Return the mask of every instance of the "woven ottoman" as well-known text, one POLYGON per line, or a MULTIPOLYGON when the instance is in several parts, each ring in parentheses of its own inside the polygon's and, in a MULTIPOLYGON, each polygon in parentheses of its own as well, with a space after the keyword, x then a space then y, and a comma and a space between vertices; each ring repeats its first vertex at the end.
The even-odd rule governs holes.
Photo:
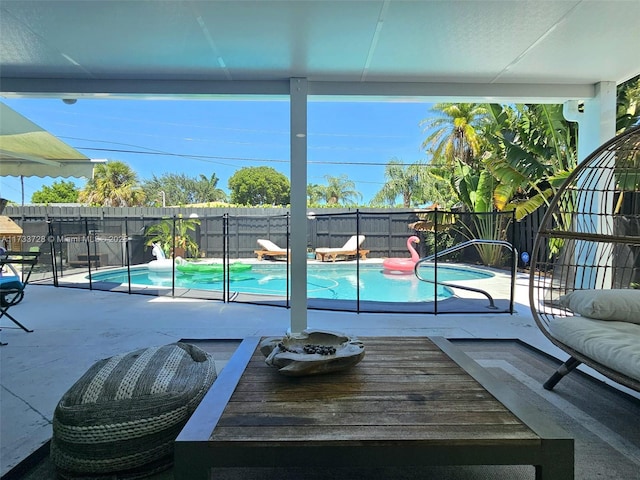
POLYGON ((171 467, 173 459, 173 444, 180 431, 216 378, 215 362, 206 352, 192 345, 178 342, 170 345, 147 348, 119 355, 96 362, 63 396, 56 408, 53 420, 53 436, 51 442, 51 458, 60 477, 71 479, 129 479, 142 478, 171 467))

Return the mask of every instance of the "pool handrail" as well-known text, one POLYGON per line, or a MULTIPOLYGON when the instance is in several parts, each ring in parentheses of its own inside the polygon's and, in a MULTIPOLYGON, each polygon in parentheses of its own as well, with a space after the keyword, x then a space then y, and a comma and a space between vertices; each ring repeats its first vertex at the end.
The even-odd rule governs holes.
POLYGON ((425 263, 430 262, 438 258, 463 249, 476 244, 485 244, 502 246, 507 248, 513 253, 512 258, 511 283, 511 292, 510 309, 513 314, 513 300, 515 292, 515 277, 517 257, 517 249, 510 243, 502 240, 484 239, 470 239, 426 257, 421 258, 414 266, 414 273, 417 278, 422 281, 452 288, 456 288, 481 294, 487 297, 489 304, 488 309, 497 309, 493 297, 487 292, 478 288, 454 284, 446 282, 440 282, 422 277, 418 272, 420 266, 425 263))

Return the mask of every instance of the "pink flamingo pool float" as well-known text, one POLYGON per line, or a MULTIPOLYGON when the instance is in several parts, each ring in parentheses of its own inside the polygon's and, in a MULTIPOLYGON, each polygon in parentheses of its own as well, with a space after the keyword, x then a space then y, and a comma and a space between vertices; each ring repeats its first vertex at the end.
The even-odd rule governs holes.
POLYGON ((407 239, 407 248, 411 254, 411 258, 396 258, 396 257, 385 259, 383 262, 384 273, 403 274, 413 273, 415 265, 420 258, 412 243, 419 243, 419 238, 415 236, 412 236, 407 239))

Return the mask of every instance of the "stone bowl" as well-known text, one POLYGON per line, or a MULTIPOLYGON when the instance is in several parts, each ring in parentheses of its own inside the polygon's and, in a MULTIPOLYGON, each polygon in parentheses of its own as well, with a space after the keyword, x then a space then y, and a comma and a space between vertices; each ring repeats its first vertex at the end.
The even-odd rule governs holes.
POLYGON ((266 358, 265 362, 269 365, 278 368, 278 372, 287 376, 302 376, 323 374, 346 369, 360 362, 364 356, 365 352, 364 344, 358 340, 339 333, 316 330, 306 330, 298 334, 293 335, 289 334, 284 337, 272 337, 264 339, 260 345, 260 350, 266 358))

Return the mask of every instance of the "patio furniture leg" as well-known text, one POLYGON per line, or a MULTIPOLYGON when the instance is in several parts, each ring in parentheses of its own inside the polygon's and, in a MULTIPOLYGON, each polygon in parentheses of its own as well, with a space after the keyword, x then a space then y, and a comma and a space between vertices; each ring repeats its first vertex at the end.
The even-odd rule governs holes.
POLYGON ((560 366, 556 372, 543 384, 543 388, 547 390, 552 390, 557 383, 566 375, 576 368, 576 367, 582 363, 573 357, 570 357, 564 364, 560 366))
POLYGON ((8 317, 9 319, 19 327, 25 331, 30 333, 34 331, 30 329, 29 329, 25 326, 22 324, 10 314, 6 311, 9 309, 9 306, 5 307, 0 307, 0 319, 4 316, 8 317))
POLYGON ((544 448, 543 459, 543 464, 535 466, 535 480, 573 480, 575 476, 574 445, 573 439, 568 439, 563 441, 554 441, 552 446, 548 441, 543 440, 543 444, 548 445, 544 448))

